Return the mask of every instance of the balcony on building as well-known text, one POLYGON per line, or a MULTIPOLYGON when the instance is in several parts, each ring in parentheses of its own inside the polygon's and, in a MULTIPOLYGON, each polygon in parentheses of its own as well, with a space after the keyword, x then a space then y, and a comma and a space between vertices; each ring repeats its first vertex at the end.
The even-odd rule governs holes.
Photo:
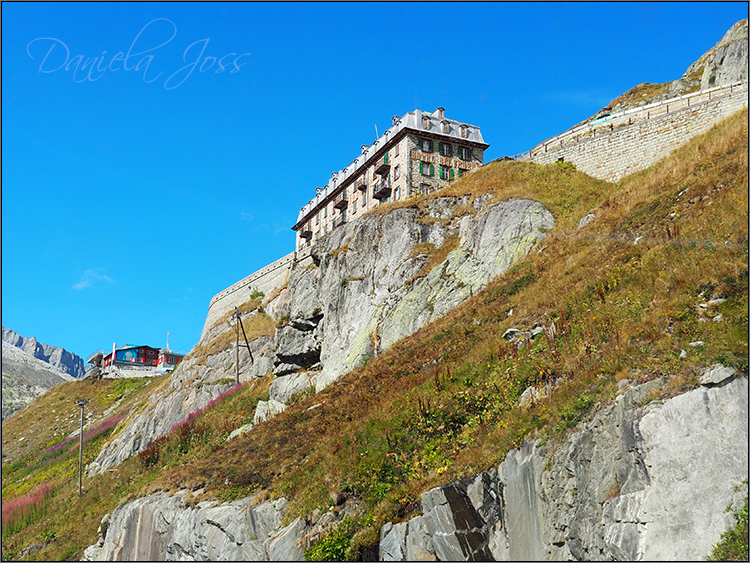
POLYGON ((301 228, 299 232, 301 237, 305 239, 310 239, 312 236, 312 231, 310 226, 309 223, 308 223, 301 228))
POLYGON ((336 228, 346 223, 346 218, 345 214, 342 213, 340 216, 334 217, 333 224, 333 228, 336 228))
POLYGON ((380 200, 387 198, 391 193, 391 188, 390 184, 389 177, 385 176, 379 183, 374 186, 373 191, 373 198, 380 200))
POLYGON ((333 202, 334 208, 341 209, 346 208, 348 204, 347 191, 345 188, 342 192, 335 196, 333 202))
POLYGON ((357 190, 363 191, 363 192, 367 190, 367 184, 366 179, 364 176, 359 178, 356 182, 355 186, 357 190))
POLYGON ((389 156, 386 152, 381 158, 379 158, 375 165, 375 173, 382 176, 390 172, 389 156))

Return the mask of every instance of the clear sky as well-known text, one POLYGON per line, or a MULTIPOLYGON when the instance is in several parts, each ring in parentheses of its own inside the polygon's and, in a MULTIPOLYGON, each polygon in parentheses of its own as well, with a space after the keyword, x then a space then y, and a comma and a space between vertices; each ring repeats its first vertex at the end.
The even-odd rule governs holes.
POLYGON ((748 3, 459 3, 413 4, 53 3, 2 3, 2 325, 85 357, 97 349, 130 343, 163 346, 169 330, 171 348, 187 352, 198 340, 212 295, 294 249, 293 225, 302 206, 341 169, 391 124, 391 116, 445 106, 447 117, 479 126, 489 147, 484 161, 524 151, 583 120, 637 83, 675 80, 737 21, 747 17, 748 3))

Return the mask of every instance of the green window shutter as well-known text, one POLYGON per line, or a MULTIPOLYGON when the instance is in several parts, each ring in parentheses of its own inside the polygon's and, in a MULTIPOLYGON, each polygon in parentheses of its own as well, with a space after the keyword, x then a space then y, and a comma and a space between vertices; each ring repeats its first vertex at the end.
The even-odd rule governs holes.
POLYGON ((430 166, 430 174, 428 175, 433 176, 434 174, 434 167, 431 163, 430 166))
POLYGON ((449 156, 453 157, 453 145, 449 145, 449 156))
POLYGON ((433 144, 432 140, 428 140, 428 152, 432 152, 433 150, 433 144))
POLYGON ((439 152, 442 156, 443 153, 443 150, 444 144, 441 142, 439 142, 439 152))
POLYGON ((454 177, 454 169, 452 168, 451 167, 449 173, 450 179, 453 179, 454 177))
POLYGON ((419 162, 419 173, 422 174, 423 174, 423 162, 419 162))
POLYGON ((469 159, 471 162, 472 158, 472 148, 469 148, 469 159))

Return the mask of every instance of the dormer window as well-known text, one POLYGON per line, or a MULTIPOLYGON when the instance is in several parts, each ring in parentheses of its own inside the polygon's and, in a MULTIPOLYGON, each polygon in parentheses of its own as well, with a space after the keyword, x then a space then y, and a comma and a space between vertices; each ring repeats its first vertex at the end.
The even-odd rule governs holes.
POLYGON ((422 120, 423 129, 428 130, 430 129, 430 119, 428 116, 424 116, 423 115, 422 120))
POLYGON ((468 138, 468 127, 464 125, 463 124, 460 128, 460 133, 462 138, 468 138))
POLYGON ((445 121, 442 124, 442 129, 443 133, 450 133, 450 126, 449 122, 445 121))

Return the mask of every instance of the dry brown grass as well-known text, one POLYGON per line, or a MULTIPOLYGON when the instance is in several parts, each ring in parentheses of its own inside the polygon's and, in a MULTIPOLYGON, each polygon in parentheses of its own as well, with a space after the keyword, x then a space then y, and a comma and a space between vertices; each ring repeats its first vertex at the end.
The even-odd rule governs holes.
MULTIPOLYGON (((199 363, 204 362, 207 357, 217 354, 232 347, 235 343, 237 336, 233 327, 228 324, 226 330, 222 332, 207 342, 197 345, 186 358, 195 358, 199 363)), ((242 317, 242 323, 247 337, 250 342, 262 336, 274 336, 277 324, 270 316, 263 312, 256 312, 255 314, 242 317)), ((260 299, 255 299, 240 307, 240 313, 256 310, 260 303, 260 299), (253 307, 249 309, 251 303, 253 307)), ((228 319, 235 313, 232 311, 223 317, 225 323, 228 323, 228 319)), ((240 330, 240 341, 244 340, 240 330)), ((213 326, 219 326, 219 321, 213 326)))
POLYGON ((406 282, 408 284, 416 280, 427 276, 435 266, 443 262, 451 251, 458 247, 461 238, 457 235, 447 235, 439 248, 437 248, 431 243, 422 243, 415 246, 412 250, 411 255, 415 257, 423 254, 427 255, 427 259, 419 271, 411 279, 406 282))

